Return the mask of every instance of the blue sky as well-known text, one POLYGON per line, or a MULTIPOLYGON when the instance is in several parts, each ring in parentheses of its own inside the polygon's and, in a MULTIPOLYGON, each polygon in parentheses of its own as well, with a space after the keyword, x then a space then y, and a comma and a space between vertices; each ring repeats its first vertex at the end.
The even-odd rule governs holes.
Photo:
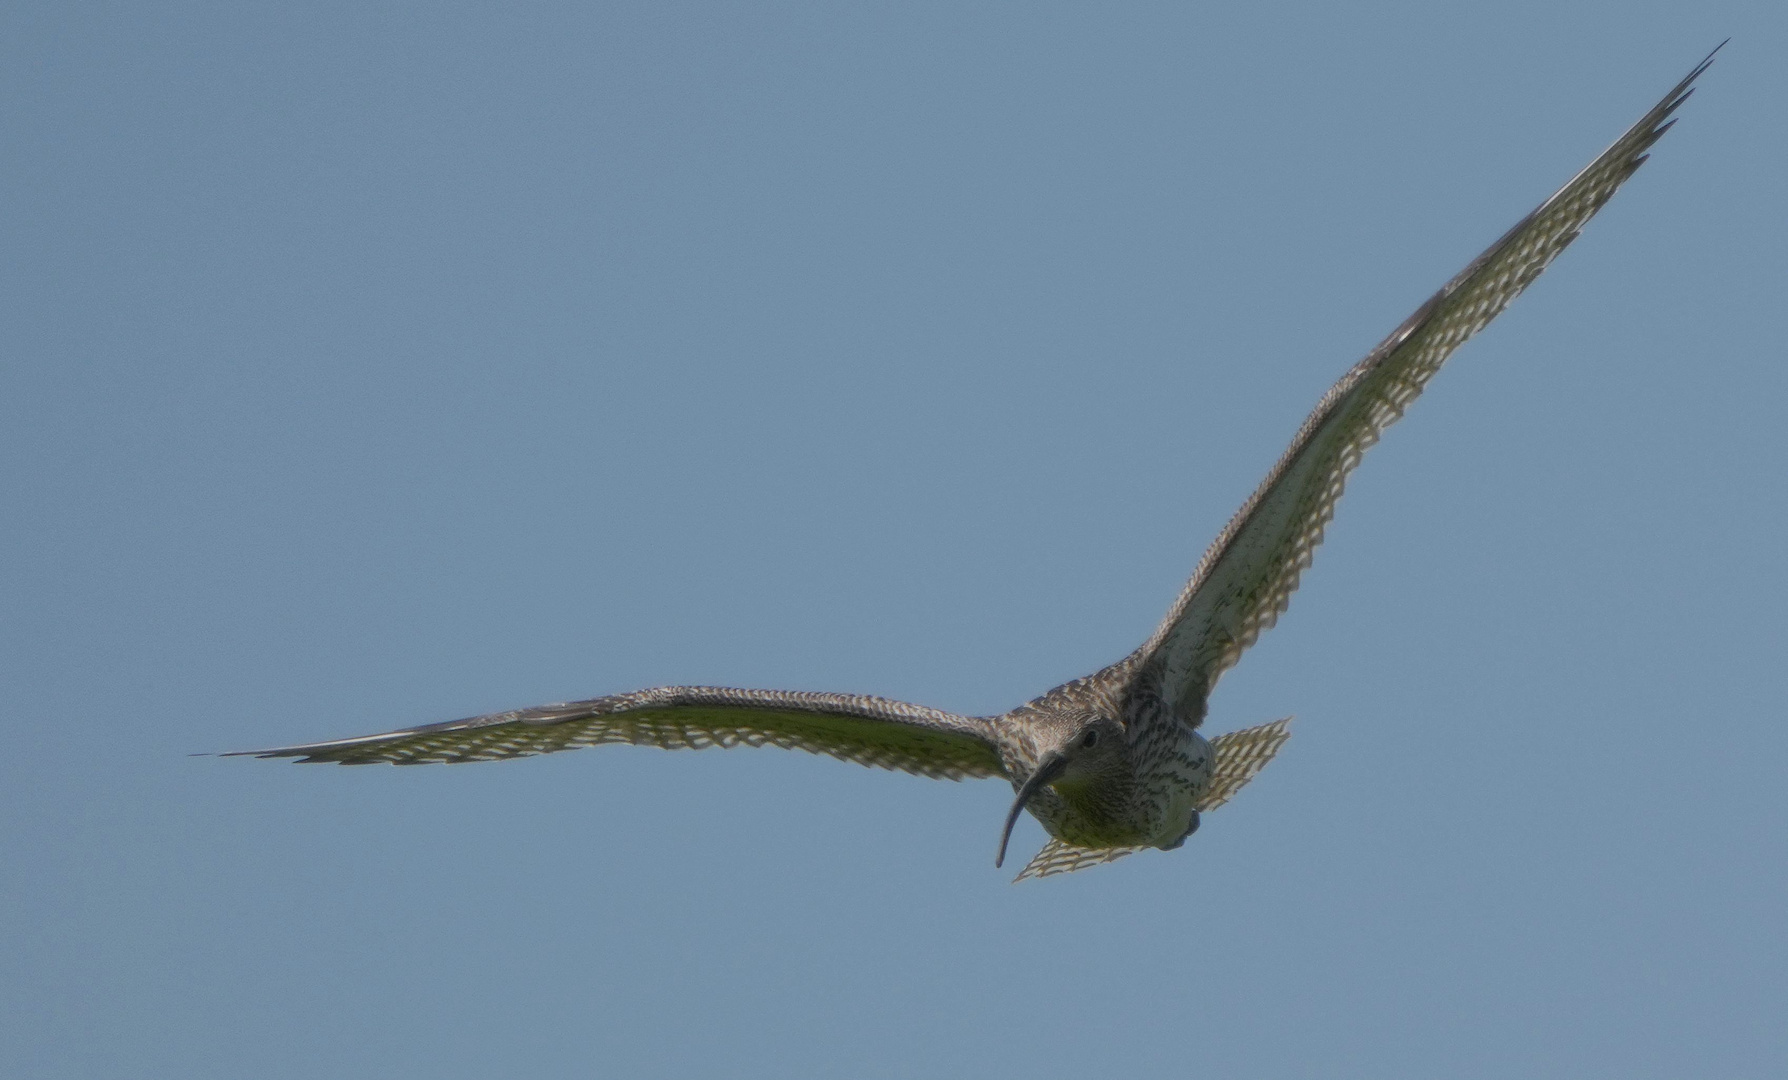
MULTIPOLYGON (((207 1077, 1772 1076, 1788 1071, 1788 734, 1782 721, 1788 243, 1788 11, 1774 3, 702 6, 663 3, 463 6, 13 3, 0 18, 0 597, 0 698, 12 748, 0 764, 0 1073, 37 1077, 207 1077), (610 749, 475 767, 348 769, 191 757, 678 682, 872 692, 969 713, 996 713, 1133 649, 1326 386, 1455 271, 1602 148, 1728 34, 1734 38, 1651 161, 1536 286, 1454 360, 1360 470, 1292 610, 1217 690, 1209 731, 1299 716, 1282 758, 1182 849, 1018 887, 990 864, 1009 787, 938 783, 791 753, 610 749)), ((1026 857, 1044 838, 1027 818, 1014 845, 1026 857)))

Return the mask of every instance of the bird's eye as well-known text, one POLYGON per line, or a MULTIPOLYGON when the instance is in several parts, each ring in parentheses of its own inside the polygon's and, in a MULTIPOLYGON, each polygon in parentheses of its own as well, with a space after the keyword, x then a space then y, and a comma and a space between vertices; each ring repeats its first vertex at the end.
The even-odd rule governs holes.
POLYGON ((1084 749, 1090 749, 1096 746, 1099 740, 1099 732, 1095 729, 1087 732, 1082 738, 1080 744, 1084 749))

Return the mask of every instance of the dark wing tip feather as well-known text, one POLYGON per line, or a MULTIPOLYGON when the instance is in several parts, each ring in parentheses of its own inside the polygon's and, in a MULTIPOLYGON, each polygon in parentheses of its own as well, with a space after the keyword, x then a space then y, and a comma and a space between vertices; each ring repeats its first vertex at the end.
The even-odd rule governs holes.
POLYGON ((1713 63, 1717 54, 1731 41, 1729 37, 1716 46, 1664 97, 1655 110, 1656 123, 1673 114, 1694 92, 1694 83, 1713 63))
POLYGON ((225 752, 212 755, 219 757, 251 757, 259 759, 292 758, 298 763, 369 764, 377 760, 352 757, 352 748, 358 745, 383 743, 416 733, 416 728, 382 735, 284 747, 225 752))
POLYGON ((1682 80, 1682 85, 1686 86, 1691 83, 1711 66, 1717 54, 1733 39, 1729 36, 1713 48, 1701 62, 1682 80))

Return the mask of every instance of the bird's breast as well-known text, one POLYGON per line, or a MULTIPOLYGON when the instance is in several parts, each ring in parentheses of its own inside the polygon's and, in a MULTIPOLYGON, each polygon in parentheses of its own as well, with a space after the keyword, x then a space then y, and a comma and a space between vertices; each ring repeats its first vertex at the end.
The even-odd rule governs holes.
POLYGON ((1032 798, 1031 811, 1051 834, 1066 843, 1089 848, 1136 846, 1176 847, 1191 830, 1195 810, 1211 778, 1214 753, 1209 743, 1192 729, 1176 722, 1158 733, 1140 739, 1132 748, 1131 767, 1125 775, 1109 775, 1086 783, 1060 783, 1032 798))

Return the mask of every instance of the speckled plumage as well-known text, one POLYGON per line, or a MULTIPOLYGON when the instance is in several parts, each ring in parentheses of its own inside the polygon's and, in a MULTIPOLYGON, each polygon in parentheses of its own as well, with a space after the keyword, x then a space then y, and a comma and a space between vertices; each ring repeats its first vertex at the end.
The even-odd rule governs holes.
POLYGON ((615 742, 673 748, 772 744, 937 778, 1004 777, 1019 795, 1012 814, 1027 808, 1053 837, 1019 876, 1036 877, 1079 869, 1149 847, 1175 849, 1197 827, 1200 814, 1224 803, 1266 764, 1289 736, 1284 720, 1207 740, 1198 733, 1215 682, 1284 610, 1328 524, 1350 471, 1459 345, 1489 322, 1549 264, 1639 165, 1710 62, 1711 54, 1612 146, 1463 270, 1326 393, 1271 472, 1213 542, 1159 628, 1134 654, 997 717, 973 717, 867 696, 699 687, 664 687, 584 701, 537 707, 342 740, 239 753, 316 762, 409 764, 493 760, 615 742))

